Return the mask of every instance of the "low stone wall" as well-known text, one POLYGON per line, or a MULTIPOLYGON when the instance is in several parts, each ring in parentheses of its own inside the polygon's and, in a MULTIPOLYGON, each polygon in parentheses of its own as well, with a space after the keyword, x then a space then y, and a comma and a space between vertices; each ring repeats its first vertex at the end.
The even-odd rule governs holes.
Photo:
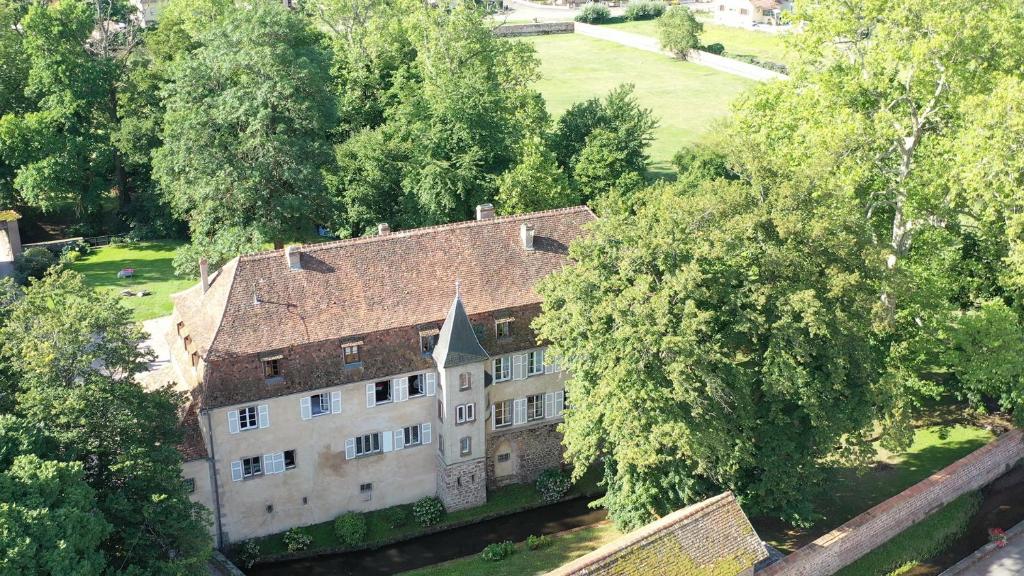
POLYGON ((562 443, 562 436, 557 429, 558 423, 552 423, 508 430, 492 432, 487 439, 486 464, 487 468, 488 488, 492 489, 512 484, 527 483, 535 481, 544 470, 563 466, 564 449, 562 443), (516 465, 516 475, 500 477, 496 475, 495 462, 498 450, 506 441, 511 448, 511 452, 517 460, 516 465))
POLYGON ((1020 430, 1013 430, 901 493, 883 502, 757 574, 765 576, 827 576, 833 574, 938 510, 963 494, 983 487, 1002 475, 1024 457, 1024 439, 1020 430))
POLYGON ((768 555, 766 549, 730 491, 720 495, 676 511, 551 572, 546 576, 636 576, 659 575, 686 576, 747 576, 753 573, 754 564, 768 555))
POLYGON ((503 25, 496 27, 493 31, 494 35, 500 37, 515 37, 554 34, 574 33, 574 22, 552 22, 550 23, 514 24, 503 25))

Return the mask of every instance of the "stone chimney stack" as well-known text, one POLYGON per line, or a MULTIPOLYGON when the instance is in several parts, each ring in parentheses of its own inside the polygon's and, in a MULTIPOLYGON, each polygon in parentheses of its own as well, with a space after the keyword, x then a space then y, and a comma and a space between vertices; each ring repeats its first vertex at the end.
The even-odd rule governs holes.
POLYGON ((299 247, 297 246, 288 246, 285 250, 286 261, 290 270, 301 270, 302 268, 299 247))
POLYGON ((390 227, 388 223, 378 223, 378 235, 381 236, 387 235, 391 233, 390 227))
POLYGON ((489 203, 484 204, 476 206, 476 220, 479 221, 493 219, 494 217, 494 209, 493 204, 489 203))
POLYGON ((204 294, 208 291, 209 285, 209 269, 208 260, 204 257, 199 260, 200 276, 202 291, 204 294))
POLYGON ((520 227, 520 237, 523 248, 528 251, 534 250, 534 226, 524 223, 520 227))

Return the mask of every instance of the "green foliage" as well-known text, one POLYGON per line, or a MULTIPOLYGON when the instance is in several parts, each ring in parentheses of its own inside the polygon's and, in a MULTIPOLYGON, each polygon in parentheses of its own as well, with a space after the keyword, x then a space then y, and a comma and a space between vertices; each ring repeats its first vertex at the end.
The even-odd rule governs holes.
POLYGON ((353 547, 363 543, 367 535, 367 523, 365 515, 357 512, 349 512, 340 516, 335 520, 334 529, 336 535, 338 539, 343 545, 353 547))
POLYGON ((657 28, 658 38, 662 48, 673 53, 678 57, 685 59, 688 52, 701 46, 700 35, 703 30, 703 24, 696 19, 689 9, 683 6, 673 6, 666 11, 664 15, 657 20, 657 28))
POLYGON ((437 497, 425 497, 414 503, 412 510, 413 517, 420 525, 425 527, 437 524, 443 520, 446 512, 443 503, 437 497))
POLYGON ((556 502, 566 495, 571 487, 571 482, 569 474, 558 468, 552 468, 543 471, 539 476, 536 482, 537 491, 541 494, 542 499, 547 502, 556 502))
POLYGON ((566 457, 577 473, 603 460, 607 494, 601 501, 619 527, 634 527, 727 488, 749 502, 749 512, 805 521, 813 518, 810 486, 822 485, 821 459, 861 463, 874 452, 868 440, 874 418, 888 401, 888 390, 876 384, 881 360, 871 344, 872 314, 877 299, 875 270, 865 264, 870 252, 870 233, 848 199, 838 196, 812 204, 807 192, 784 189, 766 199, 744 185, 721 180, 690 188, 655 187, 647 190, 634 215, 622 212, 600 219, 587 237, 569 248, 574 265, 540 282, 544 310, 534 325, 573 376, 566 388, 574 403, 564 419, 566 457))
POLYGON ((609 21, 611 17, 611 11, 606 5, 593 2, 588 2, 582 6, 574 18, 577 22, 592 24, 598 24, 609 21))
POLYGON ((239 560, 243 567, 247 569, 251 568, 260 560, 262 555, 260 545, 258 541, 254 539, 246 541, 242 546, 238 554, 239 560))
POLYGON ((666 11, 667 7, 665 3, 659 0, 632 0, 627 5, 624 12, 625 20, 648 20, 657 18, 663 15, 666 11))
POLYGON ((48 249, 41 247, 33 247, 26 250, 14 260, 15 279, 21 284, 27 284, 30 279, 39 279, 43 277, 49 269, 57 263, 57 258, 48 249))
POLYGON ((945 550, 948 546, 965 532, 971 519, 980 506, 982 498, 978 492, 970 492, 959 497, 924 520, 914 525, 887 542, 838 572, 836 576, 885 576, 907 569, 931 558, 945 550))
POLYGON ((330 217, 321 170, 330 164, 329 134, 336 124, 335 102, 328 91, 330 61, 319 34, 300 16, 277 2, 258 2, 249 9, 232 11, 195 36, 196 48, 185 58, 176 58, 168 67, 170 81, 164 89, 163 145, 153 153, 153 173, 175 214, 186 220, 199 249, 228 242, 216 238, 224 232, 233 238, 257 236, 278 243, 292 240, 330 217))
POLYGON ((412 505, 398 505, 380 510, 379 515, 386 527, 393 530, 405 526, 411 522, 413 518, 412 505))
POLYGON ((501 175, 498 180, 498 194, 496 198, 497 209, 500 214, 516 214, 558 208, 575 205, 579 200, 553 154, 540 137, 533 137, 525 141, 522 157, 515 167, 501 175))
POLYGON ((219 231, 211 238, 200 236, 194 236, 190 244, 183 245, 175 251, 172 265, 176 275, 187 278, 196 278, 199 273, 199 263, 202 258, 206 257, 211 269, 215 269, 238 255, 256 252, 266 247, 266 241, 260 233, 250 228, 238 227, 229 227, 219 231))
POLYGON ((681 149, 673 156, 672 164, 676 169, 680 180, 696 184, 703 181, 721 179, 736 180, 739 176, 730 168, 728 155, 708 146, 699 145, 681 149))
POLYGON ((302 551, 308 548, 312 542, 312 537, 306 533, 304 529, 296 527, 287 531, 284 536, 284 540, 286 547, 289 552, 297 552, 302 551))
POLYGON ((498 562, 503 560, 515 553, 516 549, 515 544, 511 541, 504 541, 502 542, 488 544, 480 554, 481 559, 490 562, 498 562))
POLYGON ((536 535, 529 535, 526 541, 526 546, 529 550, 534 551, 546 548, 551 545, 552 541, 551 538, 546 535, 534 536, 536 535))
POLYGON ((722 55, 725 51, 725 46, 720 43, 714 43, 703 46, 702 50, 709 53, 717 55, 722 55))

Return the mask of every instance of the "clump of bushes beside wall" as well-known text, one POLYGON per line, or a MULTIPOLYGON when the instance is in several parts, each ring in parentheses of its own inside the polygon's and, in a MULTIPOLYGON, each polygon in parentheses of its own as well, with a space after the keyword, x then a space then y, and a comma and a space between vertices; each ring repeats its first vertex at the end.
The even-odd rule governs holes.
POLYGON ((335 521, 334 528, 335 534, 340 542, 346 546, 356 546, 363 543, 366 538, 368 529, 365 515, 357 512, 348 512, 338 517, 335 521))
POLYGON ((536 487, 542 498, 546 502, 555 502, 564 497, 571 487, 571 482, 568 473, 556 468, 552 468, 544 471, 540 474, 536 482, 536 487))
POLYGON ((416 502, 413 506, 413 516, 418 523, 425 527, 439 523, 444 518, 445 512, 443 503, 437 497, 424 497, 416 502))
POLYGON ((597 24, 607 22, 611 17, 610 9, 604 5, 591 2, 584 5, 576 15, 575 21, 590 24, 597 24))
POLYGON ((663 15, 667 8, 666 4, 658 0, 638 0, 629 2, 623 14, 627 20, 647 20, 657 18, 663 15))

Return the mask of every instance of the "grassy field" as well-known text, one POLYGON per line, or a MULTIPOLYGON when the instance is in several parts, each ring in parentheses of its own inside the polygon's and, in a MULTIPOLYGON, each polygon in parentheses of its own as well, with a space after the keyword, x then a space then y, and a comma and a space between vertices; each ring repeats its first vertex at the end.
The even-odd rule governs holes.
MULTIPOLYGON (((704 30, 700 37, 701 44, 707 44, 722 43, 728 53, 755 56, 763 60, 787 64, 787 54, 782 35, 720 25, 703 21, 704 30)), ((657 38, 656 20, 645 20, 643 21, 631 21, 609 24, 610 27, 657 38)))
POLYGON ((403 576, 463 576, 471 574, 486 574, 490 576, 530 576, 543 574, 596 549, 621 535, 610 523, 607 522, 551 536, 551 541, 549 545, 537 550, 528 550, 523 543, 518 543, 514 554, 499 562, 490 562, 482 560, 479 555, 471 556, 412 571, 402 573, 403 576))
POLYGON ((918 429, 912 446, 905 452, 894 454, 878 448, 878 463, 862 473, 848 468, 835 468, 833 475, 834 481, 815 507, 823 517, 814 527, 806 530, 787 528, 775 522, 759 520, 755 523, 760 536, 780 550, 790 551, 845 522, 888 498, 893 496, 989 442, 993 437, 991 432, 978 427, 960 425, 947 428, 936 426, 918 429))
POLYGON ((118 292, 127 288, 135 292, 149 290, 151 295, 143 297, 125 297, 121 301, 133 311, 136 320, 142 321, 170 314, 173 307, 168 295, 182 290, 193 284, 195 280, 183 279, 174 275, 172 264, 175 249, 182 243, 174 241, 154 241, 101 247, 70 265, 70 268, 84 275, 88 284, 97 289, 118 292), (117 272, 125 268, 133 268, 135 272, 134 278, 117 278, 117 272))
POLYGON ((724 117, 730 112, 730 105, 737 95, 754 85, 752 81, 663 56, 583 36, 566 34, 532 37, 525 39, 535 46, 541 62, 542 79, 537 84, 555 118, 575 102, 606 94, 611 89, 623 83, 634 83, 636 97, 641 104, 652 109, 660 122, 650 151, 654 175, 666 175, 672 172, 669 161, 682 146, 699 141, 717 119, 724 117))

